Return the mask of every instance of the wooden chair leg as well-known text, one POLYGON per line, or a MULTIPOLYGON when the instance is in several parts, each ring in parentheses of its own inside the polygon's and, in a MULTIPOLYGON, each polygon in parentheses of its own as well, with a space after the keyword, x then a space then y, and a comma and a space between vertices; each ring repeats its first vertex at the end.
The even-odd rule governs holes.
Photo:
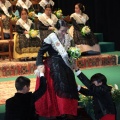
POLYGON ((11 61, 11 48, 10 41, 8 46, 9 48, 9 61, 11 61))

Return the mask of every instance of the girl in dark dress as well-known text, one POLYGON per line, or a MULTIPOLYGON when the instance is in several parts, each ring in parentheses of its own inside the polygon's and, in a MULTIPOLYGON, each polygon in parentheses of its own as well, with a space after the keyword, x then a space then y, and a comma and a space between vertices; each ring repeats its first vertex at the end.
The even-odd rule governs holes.
POLYGON ((40 48, 41 44, 40 36, 38 34, 37 36, 33 38, 29 36, 29 32, 32 28, 33 30, 34 28, 33 22, 29 19, 28 18, 28 11, 26 9, 22 9, 24 10, 21 10, 21 18, 17 21, 16 25, 16 29, 18 34, 15 35, 14 40, 14 58, 17 59, 25 58, 29 57, 27 58, 37 57, 37 54, 40 48))
POLYGON ((55 26, 58 20, 58 18, 53 14, 52 13, 52 6, 49 4, 48 3, 45 7, 45 10, 43 14, 38 17, 39 21, 39 28, 42 42, 50 33, 52 33, 55 28, 54 26, 55 26))
POLYGON ((79 3, 75 5, 75 14, 74 12, 71 16, 70 15, 73 26, 70 29, 69 31, 74 40, 75 43, 78 48, 80 48, 80 49, 82 53, 82 55, 96 55, 100 54, 100 48, 97 40, 93 32, 92 31, 88 34, 84 36, 81 32, 81 31, 84 26, 88 26, 88 22, 89 18, 87 14, 83 13, 85 10, 84 4, 83 6, 81 3, 79 3))
MULTIPOLYGON (((41 98, 35 103, 37 114, 41 115, 39 116, 52 117, 66 115, 71 115, 76 116, 77 114, 78 96, 77 87, 73 71, 72 72, 71 66, 68 59, 69 59, 67 52, 66 53, 67 49, 72 45, 70 44, 72 39, 68 33, 67 35, 67 29, 66 24, 64 21, 60 20, 57 23, 56 27, 58 30, 58 32, 57 33, 53 32, 45 38, 41 48, 38 53, 38 55, 36 63, 38 71, 40 70, 38 69, 44 66, 45 68, 45 76, 47 80, 47 90, 43 97, 41 98), (43 60, 43 56, 47 51, 49 55, 49 56, 45 61, 44 63, 43 60)), ((37 89, 40 83, 39 82, 40 77, 37 77, 36 85, 36 89, 37 89)))

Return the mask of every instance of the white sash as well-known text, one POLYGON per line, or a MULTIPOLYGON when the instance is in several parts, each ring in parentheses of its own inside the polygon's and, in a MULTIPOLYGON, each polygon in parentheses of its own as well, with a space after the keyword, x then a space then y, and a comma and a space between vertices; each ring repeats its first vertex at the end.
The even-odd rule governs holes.
POLYGON ((79 18, 84 24, 86 23, 86 19, 81 15, 76 13, 76 14, 79 18))
MULTIPOLYGON (((29 32, 30 28, 31 27, 20 18, 18 21, 22 26, 23 28, 29 32)), ((29 34, 25 34, 25 35, 28 39, 30 37, 29 34)))
MULTIPOLYGON (((67 66, 71 68, 71 66, 69 60, 68 54, 63 46, 60 42, 55 33, 51 33, 49 36, 52 43, 52 45, 53 43, 56 48, 58 52, 59 53, 66 64, 67 66)), ((47 39, 47 38, 46 37, 46 39, 47 39)))
POLYGON ((1 3, 0 8, 1 6, 1 8, 8 17, 10 17, 10 15, 7 9, 4 4, 1 3))
MULTIPOLYGON (((27 23, 25 23, 21 18, 18 20, 22 27, 29 32, 30 30, 31 25, 30 27, 27 23)), ((30 37, 29 34, 25 34, 25 35, 28 39, 30 37)), ((37 37, 40 38, 40 34, 38 34, 37 37)))
POLYGON ((18 0, 18 3, 22 6, 20 7, 24 8, 28 10, 28 8, 22 0, 18 0))
POLYGON ((43 15, 43 16, 49 24, 50 25, 54 27, 54 23, 53 20, 48 17, 47 16, 44 12, 43 15))

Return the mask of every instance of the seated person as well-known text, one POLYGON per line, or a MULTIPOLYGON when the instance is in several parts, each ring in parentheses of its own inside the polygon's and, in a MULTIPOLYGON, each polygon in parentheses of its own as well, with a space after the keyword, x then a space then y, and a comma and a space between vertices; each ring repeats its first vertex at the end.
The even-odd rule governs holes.
POLYGON ((14 59, 17 59, 21 60, 25 59, 25 61, 28 57, 28 59, 35 58, 36 58, 41 45, 41 40, 39 35, 39 31, 37 31, 38 33, 38 35, 34 37, 31 37, 30 34, 30 30, 32 30, 33 29, 34 31, 34 25, 32 21, 29 19, 28 18, 28 13, 27 9, 22 9, 20 13, 20 17, 21 16, 16 23, 16 32, 19 33, 15 36, 14 41, 14 50, 13 55, 14 53, 14 59))
POLYGON ((100 54, 100 47, 96 38, 93 32, 92 32, 89 28, 90 32, 86 34, 84 34, 81 32, 83 28, 83 27, 88 26, 88 22, 89 18, 87 15, 88 14, 83 13, 85 10, 84 4, 83 6, 81 3, 79 3, 75 5, 75 13, 74 13, 70 16, 72 24, 73 24, 69 30, 69 32, 73 38, 76 46, 79 48, 80 48, 81 54, 82 56, 91 55, 96 55, 100 54))
POLYGON ((40 71, 39 77, 40 75, 40 83, 41 83, 39 87, 34 93, 30 92, 29 93, 30 87, 30 79, 23 76, 19 76, 16 80, 15 82, 15 86, 17 90, 17 92, 13 97, 8 99, 7 101, 6 99, 6 103, 5 107, 6 105, 5 116, 5 120, 38 120, 38 118, 36 114, 35 113, 35 109, 34 105, 35 101, 41 97, 42 97, 45 92, 47 87, 46 82, 46 80, 44 76, 44 67, 42 67, 38 70, 40 71))
POLYGON ((45 38, 55 30, 55 25, 57 24, 58 18, 53 14, 52 13, 52 6, 49 4, 48 3, 45 7, 45 10, 43 14, 38 17, 39 21, 39 28, 41 37, 41 41, 43 42, 45 38))
MULTIPOLYGON (((12 12, 11 3, 9 1, 5 0, 0 0, 0 15, 2 19, 3 27, 4 39, 10 39, 10 19, 12 12)), ((1 28, 0 27, 0 29, 1 29, 1 28)))

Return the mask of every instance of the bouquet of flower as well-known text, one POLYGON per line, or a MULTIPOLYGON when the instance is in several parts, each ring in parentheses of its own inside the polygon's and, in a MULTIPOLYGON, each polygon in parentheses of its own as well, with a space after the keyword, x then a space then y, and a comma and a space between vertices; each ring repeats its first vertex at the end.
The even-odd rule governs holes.
POLYGON ((68 51, 68 56, 69 54, 70 58, 77 59, 81 56, 81 53, 79 48, 75 47, 70 47, 68 51))
POLYGON ((15 17, 12 17, 11 20, 13 21, 17 21, 19 19, 16 15, 15 17))
POLYGON ((29 18, 34 19, 35 17, 35 12, 34 11, 30 11, 28 14, 29 18))
POLYGON ((55 11, 54 12, 54 13, 59 20, 62 16, 63 16, 62 11, 60 8, 59 10, 55 11))
POLYGON ((31 38, 33 38, 37 37, 38 33, 39 35, 39 30, 35 30, 33 29, 29 31, 29 34, 31 38))
POLYGON ((89 27, 88 26, 84 26, 81 31, 81 32, 83 36, 88 35, 91 31, 89 27))
POLYGON ((13 21, 17 21, 19 18, 19 16, 18 16, 14 13, 12 11, 11 20, 13 21))

